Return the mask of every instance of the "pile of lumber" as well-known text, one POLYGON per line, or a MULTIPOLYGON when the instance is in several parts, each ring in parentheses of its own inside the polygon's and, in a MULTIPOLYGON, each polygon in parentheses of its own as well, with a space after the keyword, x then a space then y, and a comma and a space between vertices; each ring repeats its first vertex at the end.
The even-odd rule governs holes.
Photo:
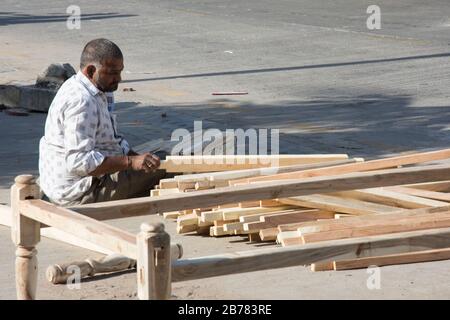
MULTIPOLYGON (((246 237, 251 241, 275 242, 283 246, 301 245, 322 241, 336 241, 344 239, 450 227, 450 181, 431 182, 408 185, 391 183, 384 187, 359 186, 352 190, 313 194, 234 203, 231 198, 229 204, 212 207, 192 209, 163 213, 165 218, 177 220, 177 233, 196 233, 214 237, 236 235, 246 237)), ((243 185, 256 185, 266 182, 298 181, 314 177, 328 177, 356 173, 366 173, 376 175, 380 170, 422 164, 427 162, 450 159, 450 149, 412 154, 388 158, 366 161, 360 158, 350 158, 346 155, 299 155, 279 156, 278 167, 264 167, 263 161, 250 164, 248 156, 229 156, 225 159, 216 156, 217 163, 224 159, 227 165, 210 163, 215 156, 191 158, 192 164, 186 162, 178 170, 174 165, 170 171, 185 172, 171 179, 164 179, 151 193, 152 197, 188 192, 200 192, 207 189, 232 188, 243 185)), ((346 269, 435 260, 450 259, 450 249, 444 249, 417 251, 408 253, 369 257, 353 260, 320 262, 312 265, 312 271, 346 269)))

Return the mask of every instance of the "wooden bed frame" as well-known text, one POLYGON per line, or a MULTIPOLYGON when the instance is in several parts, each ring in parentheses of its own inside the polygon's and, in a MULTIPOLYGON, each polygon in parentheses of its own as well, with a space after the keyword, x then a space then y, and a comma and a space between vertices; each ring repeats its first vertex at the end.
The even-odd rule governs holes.
POLYGON ((186 259, 172 260, 170 237, 165 231, 163 224, 148 225, 142 223, 140 232, 136 235, 104 223, 103 220, 145 215, 248 201, 260 200, 377 187, 450 180, 450 165, 433 165, 429 166, 382 170, 293 180, 286 180, 228 187, 188 193, 105 202, 69 208, 63 208, 40 199, 40 190, 32 175, 17 176, 11 190, 12 222, 12 238, 16 247, 16 287, 18 299, 36 299, 38 271, 36 246, 39 242, 41 228, 52 227, 112 251, 137 260, 137 290, 139 299, 171 299, 171 282, 182 281, 239 273, 296 266, 328 261, 359 258, 434 249, 446 248, 450 246, 450 228, 436 229, 330 241, 281 248, 257 249, 249 251, 186 259))

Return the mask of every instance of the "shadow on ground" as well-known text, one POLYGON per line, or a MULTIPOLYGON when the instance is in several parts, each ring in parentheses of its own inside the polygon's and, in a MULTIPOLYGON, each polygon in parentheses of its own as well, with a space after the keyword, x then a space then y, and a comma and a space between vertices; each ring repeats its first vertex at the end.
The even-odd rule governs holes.
MULTIPOLYGON (((0 26, 12 25, 23 24, 46 23, 59 22, 63 22, 67 21, 70 16, 68 15, 53 14, 41 15, 35 15, 12 12, 0 12, 0 26)), ((124 18, 138 16, 133 14, 107 13, 94 13, 92 14, 82 14, 79 20, 100 20, 116 18, 124 18)))
MULTIPOLYGON (((131 102, 116 103, 119 122, 119 130, 124 133, 131 145, 137 145, 156 139, 170 139, 173 129, 185 128, 192 132, 194 120, 203 120, 203 128, 233 129, 266 128, 280 130, 280 153, 347 153, 351 156, 361 156, 367 159, 386 156, 409 151, 424 151, 449 147, 450 108, 433 106, 412 107, 410 96, 393 96, 382 94, 366 94, 358 96, 343 96, 331 98, 318 98, 305 101, 282 101, 269 104, 255 104, 250 101, 214 100, 198 104, 187 104, 171 106, 152 106, 131 102)), ((28 117, 15 117, 0 113, 0 132, 3 143, 0 154, 0 187, 10 187, 15 176, 25 173, 38 174, 38 142, 44 131, 45 114, 33 113, 28 117)))

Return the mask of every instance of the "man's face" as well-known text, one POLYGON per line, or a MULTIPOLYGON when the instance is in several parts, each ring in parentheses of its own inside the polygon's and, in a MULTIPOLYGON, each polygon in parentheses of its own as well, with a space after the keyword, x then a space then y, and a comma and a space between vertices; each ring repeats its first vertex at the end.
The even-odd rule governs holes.
POLYGON ((92 79, 94 83, 98 89, 104 92, 109 92, 116 91, 121 80, 121 73, 124 68, 123 59, 107 59, 103 61, 102 65, 98 70, 97 68, 95 72, 92 79))

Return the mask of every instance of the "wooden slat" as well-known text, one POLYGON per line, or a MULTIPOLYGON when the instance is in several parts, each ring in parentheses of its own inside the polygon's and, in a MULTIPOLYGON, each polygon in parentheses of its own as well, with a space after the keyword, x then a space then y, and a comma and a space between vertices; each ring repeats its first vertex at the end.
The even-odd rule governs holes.
POLYGON ((426 190, 440 192, 450 192, 450 181, 434 181, 432 182, 420 183, 408 185, 403 185, 406 187, 410 187, 416 189, 426 190))
POLYGON ((396 186, 394 187, 389 187, 388 189, 401 194, 420 197, 437 200, 445 201, 450 202, 450 194, 448 193, 439 192, 426 190, 417 189, 408 187, 396 186))
POLYGON ((152 198, 148 197, 104 202, 73 207, 72 209, 97 218, 110 219, 177 210, 181 208, 190 209, 215 206, 221 204, 246 201, 281 198, 313 194, 325 193, 375 187, 399 185, 433 181, 450 180, 450 165, 419 166, 410 168, 392 169, 371 172, 355 173, 326 177, 317 177, 298 180, 270 182, 258 184, 214 189, 173 195, 169 195, 152 198))
POLYGON ((289 166, 293 165, 317 163, 335 160, 341 160, 349 158, 346 154, 327 154, 321 155, 316 155, 222 155, 178 156, 167 156, 165 160, 161 161, 160 168, 170 172, 208 172, 247 169, 280 166, 289 166))
POLYGON ((189 182, 206 181, 214 183, 218 183, 227 182, 231 179, 235 179, 265 175, 274 174, 274 172, 279 173, 289 172, 317 168, 358 162, 365 161, 361 158, 349 159, 323 162, 314 164, 298 165, 277 167, 263 168, 239 170, 226 171, 218 172, 214 172, 191 174, 178 175, 173 178, 177 181, 185 181, 189 182))
POLYGON ((231 220, 238 219, 243 216, 250 215, 265 213, 274 213, 280 211, 291 209, 294 207, 287 205, 283 205, 285 206, 276 207, 260 208, 262 207, 247 208, 233 209, 231 208, 222 210, 223 216, 223 220, 231 220))
POLYGON ((331 194, 337 196, 365 201, 371 201, 380 203, 385 205, 404 208, 413 209, 419 208, 430 207, 442 206, 446 204, 445 202, 426 199, 422 198, 419 196, 415 196, 393 191, 393 190, 382 188, 375 188, 371 189, 367 189, 338 192, 331 194))
POLYGON ((262 216, 276 215, 281 214, 287 213, 306 212, 317 212, 317 210, 313 209, 300 209, 295 208, 295 209, 282 210, 278 211, 263 212, 263 213, 254 214, 242 216, 239 217, 239 221, 247 223, 248 222, 259 222, 262 216))
POLYGON ((243 224, 245 223, 239 222, 229 222, 231 223, 227 223, 223 224, 223 230, 226 232, 233 232, 238 231, 238 232, 243 230, 243 224))
POLYGON ((212 226, 214 227, 210 227, 210 236, 215 236, 215 237, 219 236, 234 235, 234 232, 232 231, 225 231, 223 226, 212 226))
MULTIPOLYGON (((304 222, 295 225, 297 230, 298 230, 304 234, 309 233, 333 231, 338 230, 355 228, 359 226, 384 223, 385 222, 403 220, 409 218, 428 217, 432 214, 442 213, 450 211, 450 205, 445 205, 447 206, 427 208, 406 210, 398 213, 394 213, 375 215, 356 217, 351 217, 343 219, 327 220, 312 222, 304 222)), ((281 226, 280 231, 292 230, 281 226)))
POLYGON ((445 228, 385 235, 379 236, 329 241, 292 247, 263 249, 186 259, 173 262, 172 277, 173 281, 185 281, 231 274, 279 268, 283 268, 320 262, 337 260, 351 259, 377 255, 384 255, 433 249, 440 249, 450 247, 450 228, 445 228))
POLYGON ((450 149, 445 149, 436 151, 420 153, 382 159, 373 160, 364 162, 355 163, 317 169, 306 170, 295 172, 286 173, 263 177, 258 177, 247 179, 230 181, 230 184, 234 184, 254 182, 281 180, 301 179, 303 178, 343 174, 373 170, 376 170, 388 168, 405 165, 450 158, 450 149))
POLYGON ((374 214, 401 211, 402 209, 369 202, 352 199, 345 199, 335 196, 314 194, 312 195, 278 199, 280 203, 320 209, 336 212, 346 213, 356 215, 374 214))
POLYGON ((272 228, 269 228, 260 230, 259 234, 262 241, 275 241, 279 232, 278 228, 276 227, 272 228))
POLYGON ((243 230, 248 231, 258 231, 262 229, 276 227, 281 224, 308 221, 320 219, 333 219, 335 214, 325 211, 317 211, 315 212, 300 212, 294 213, 280 214, 268 216, 261 216, 259 222, 249 222, 243 224, 243 230))
POLYGON ((192 214, 188 214, 180 216, 177 219, 177 225, 182 226, 194 225, 198 225, 198 215, 195 213, 190 213, 192 214))
POLYGON ((450 212, 446 213, 442 213, 432 214, 427 217, 411 217, 396 221, 387 221, 356 227, 345 229, 322 232, 310 233, 306 233, 299 232, 302 239, 302 243, 307 243, 347 238, 393 233, 438 228, 450 227, 450 212))
POLYGON ((27 217, 63 231, 67 233, 88 241, 94 244, 121 254, 133 259, 137 258, 136 239, 135 235, 78 213, 68 209, 62 208, 41 200, 25 200, 20 202, 20 210, 21 214, 27 217))
POLYGON ((342 270, 358 269, 362 268, 366 268, 370 266, 379 266, 377 267, 392 265, 404 264, 445 260, 450 259, 450 248, 445 248, 445 249, 423 250, 425 251, 412 252, 397 254, 382 256, 369 257, 357 259, 334 261, 333 264, 333 269, 337 271, 342 270))

